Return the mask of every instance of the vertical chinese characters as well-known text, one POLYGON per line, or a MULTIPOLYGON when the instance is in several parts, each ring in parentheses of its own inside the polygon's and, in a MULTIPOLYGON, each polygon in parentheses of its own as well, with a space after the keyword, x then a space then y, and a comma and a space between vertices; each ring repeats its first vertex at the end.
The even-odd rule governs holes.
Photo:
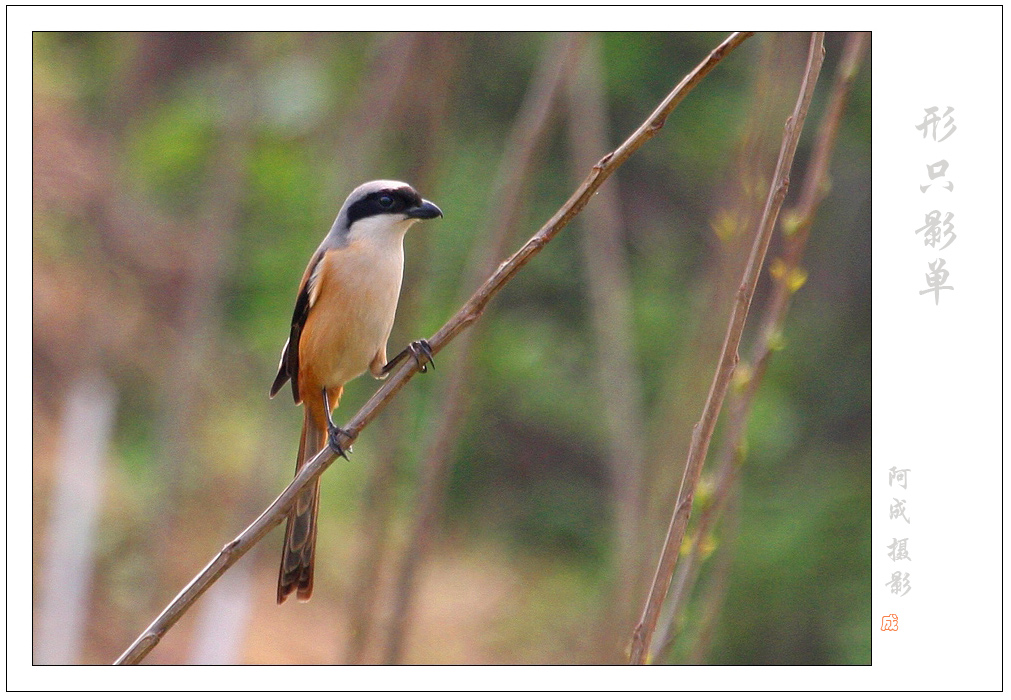
MULTIPOLYGON (((914 231, 916 235, 923 237, 923 244, 938 252, 947 248, 956 240, 953 222, 954 214, 951 210, 944 213, 938 208, 930 211, 924 215, 924 225, 914 231)), ((948 105, 940 115, 940 106, 925 107, 922 122, 914 126, 920 132, 924 141, 930 140, 937 144, 943 143, 958 130, 953 115, 954 107, 948 105)), ((954 182, 948 178, 949 161, 942 157, 934 162, 925 164, 928 182, 919 186, 920 192, 931 197, 935 201, 947 196, 939 190, 946 190, 948 195, 954 192, 954 182), (931 189, 936 183, 937 189, 931 189)), ((955 289, 953 285, 946 284, 950 272, 945 266, 945 258, 936 257, 933 261, 926 261, 929 271, 925 273, 926 289, 919 290, 919 295, 934 294, 935 305, 939 305, 942 291, 955 289)))
MULTIPOLYGON (((911 591, 910 575, 909 571, 895 570, 886 585, 892 595, 903 597, 911 591)), ((892 537, 892 541, 887 547, 887 555, 892 562, 912 561, 908 545, 910 537, 892 537)), ((896 489, 901 488, 904 492, 908 487, 910 469, 899 469, 893 466, 888 470, 888 483, 891 491, 894 495, 896 489)), ((889 521, 905 520, 906 525, 910 524, 910 518, 906 511, 906 498, 898 498, 893 495, 892 502, 889 507, 889 521)), ((891 629, 883 626, 882 629, 891 629)))

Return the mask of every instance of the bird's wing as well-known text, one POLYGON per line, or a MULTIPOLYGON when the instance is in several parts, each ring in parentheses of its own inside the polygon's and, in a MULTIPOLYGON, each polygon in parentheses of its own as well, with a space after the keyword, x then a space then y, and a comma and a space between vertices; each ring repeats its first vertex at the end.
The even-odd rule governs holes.
POLYGON ((270 391, 270 396, 274 397, 287 380, 291 381, 293 399, 297 405, 300 401, 298 385, 299 355, 298 351, 301 333, 313 302, 315 301, 314 284, 318 271, 319 264, 323 257, 324 249, 316 252, 306 269, 301 282, 293 313, 290 334, 282 351, 278 371, 270 391))

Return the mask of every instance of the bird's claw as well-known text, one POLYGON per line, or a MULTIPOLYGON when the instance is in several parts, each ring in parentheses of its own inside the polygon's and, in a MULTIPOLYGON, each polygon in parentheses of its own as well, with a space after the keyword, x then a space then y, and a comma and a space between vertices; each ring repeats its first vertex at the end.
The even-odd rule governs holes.
POLYGON ((417 364, 420 373, 427 373, 429 363, 434 370, 435 366, 432 349, 426 338, 411 342, 407 347, 408 351, 414 358, 417 364))
POLYGON ((343 436, 354 440, 354 436, 349 432, 338 426, 331 421, 328 421, 328 442, 330 447, 333 452, 349 461, 348 454, 353 452, 353 448, 350 444, 345 450, 340 444, 340 437, 343 436))

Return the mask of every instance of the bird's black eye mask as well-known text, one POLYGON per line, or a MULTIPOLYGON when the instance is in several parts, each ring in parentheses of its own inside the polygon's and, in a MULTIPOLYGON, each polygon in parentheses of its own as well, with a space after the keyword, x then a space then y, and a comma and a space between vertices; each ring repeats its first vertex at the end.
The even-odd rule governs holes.
POLYGON ((349 206, 347 213, 349 227, 358 220, 371 216, 382 214, 398 214, 421 205, 422 200, 416 191, 410 188, 382 190, 368 194, 349 206))

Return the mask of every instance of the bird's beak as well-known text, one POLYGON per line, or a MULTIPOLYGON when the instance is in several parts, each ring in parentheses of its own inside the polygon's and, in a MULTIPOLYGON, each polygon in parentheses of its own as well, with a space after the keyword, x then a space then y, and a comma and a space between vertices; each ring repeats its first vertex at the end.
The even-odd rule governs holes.
POLYGON ((438 217, 443 217, 443 213, 439 207, 430 201, 426 200, 422 200, 422 204, 416 207, 406 210, 405 214, 407 218, 426 219, 430 219, 438 217))

